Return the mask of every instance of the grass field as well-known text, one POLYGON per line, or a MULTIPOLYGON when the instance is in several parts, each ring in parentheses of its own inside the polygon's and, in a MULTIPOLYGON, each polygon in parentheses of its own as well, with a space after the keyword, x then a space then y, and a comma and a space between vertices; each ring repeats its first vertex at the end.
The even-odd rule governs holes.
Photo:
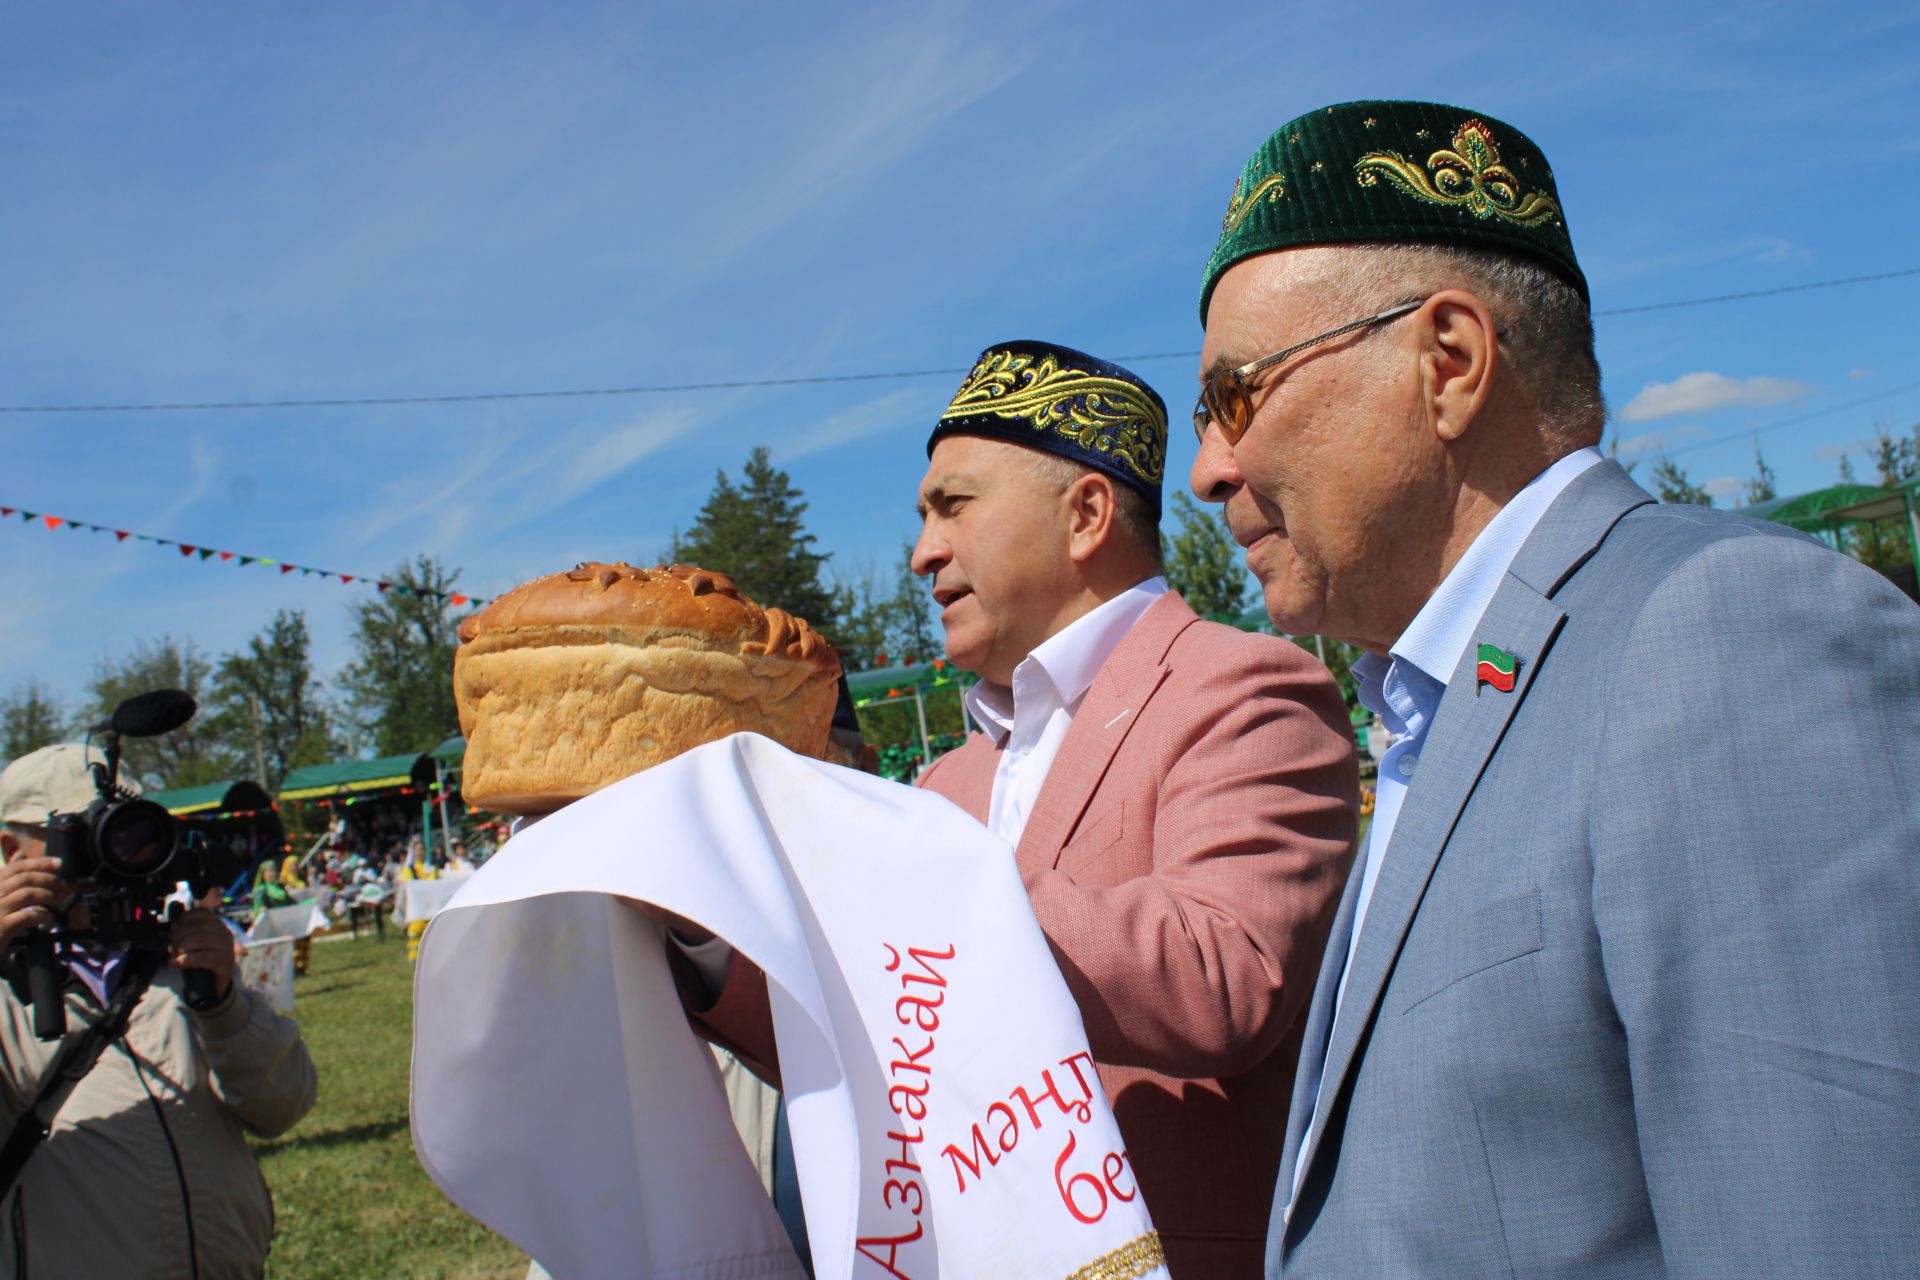
POLYGON ((526 1256, 459 1210, 430 1183, 413 1155, 408 1124, 412 965, 405 958, 404 931, 389 927, 385 940, 316 942, 309 974, 296 980, 295 1012, 320 1076, 316 1108, 287 1135, 253 1144, 275 1200, 278 1227, 266 1273, 275 1280, 356 1280, 397 1277, 443 1280, 518 1280, 526 1274, 526 1256))

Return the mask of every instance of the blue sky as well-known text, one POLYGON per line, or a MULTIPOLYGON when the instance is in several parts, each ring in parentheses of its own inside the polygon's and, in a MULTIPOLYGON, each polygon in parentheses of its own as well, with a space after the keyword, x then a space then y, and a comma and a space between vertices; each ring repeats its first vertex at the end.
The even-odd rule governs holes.
MULTIPOLYGON (((1460 103, 1524 127, 1551 156, 1599 310, 1920 266, 1920 10, 1910 5, 1476 6, 1376 5, 603 5, 545 4, 30 5, 10 14, 0 69, 0 404, 35 405, 398 395, 609 386, 964 366, 992 340, 1034 335, 1114 356, 1197 350, 1196 288, 1238 168, 1266 134, 1304 109, 1357 97, 1420 97, 1460 103)), ((0 503, 361 575, 428 552, 464 569, 463 585, 483 597, 584 558, 652 560, 752 446, 766 443, 811 499, 810 525, 843 577, 889 568, 912 518, 926 432, 957 377, 821 387, 384 408, 0 416, 0 503)), ((1668 447, 1696 479, 1726 493, 1749 475, 1757 436, 1787 493, 1832 483, 1839 452, 1920 420, 1919 277, 1598 323, 1606 388, 1627 457, 1668 447)), ((189 636, 215 656, 239 646, 283 606, 307 611, 323 677, 349 659, 351 587, 15 522, 0 524, 0 692, 37 677, 72 706, 96 663, 144 636, 189 636)), ((1136 365, 1183 417, 1195 362, 1165 358, 1136 365)), ((1175 431, 1168 476, 1183 476, 1194 446, 1175 431)))

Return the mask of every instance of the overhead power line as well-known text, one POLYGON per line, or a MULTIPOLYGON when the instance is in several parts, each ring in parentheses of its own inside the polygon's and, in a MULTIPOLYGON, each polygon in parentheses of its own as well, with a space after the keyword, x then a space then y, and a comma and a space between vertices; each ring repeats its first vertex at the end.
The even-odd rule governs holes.
MULTIPOLYGON (((927 369, 641 385, 623 387, 460 393, 428 395, 307 398, 151 403, 38 405, 0 405, 0 414, 213 411, 309 408, 383 407, 573 398, 627 396, 908 380, 938 376, 955 376, 970 372, 970 365, 927 369)), ((1780 287, 1597 311, 1596 318, 1638 314, 1847 286, 1920 275, 1920 267, 1780 287)), ((1198 357, 1198 350, 1119 355, 1112 358, 1122 364, 1198 357)))

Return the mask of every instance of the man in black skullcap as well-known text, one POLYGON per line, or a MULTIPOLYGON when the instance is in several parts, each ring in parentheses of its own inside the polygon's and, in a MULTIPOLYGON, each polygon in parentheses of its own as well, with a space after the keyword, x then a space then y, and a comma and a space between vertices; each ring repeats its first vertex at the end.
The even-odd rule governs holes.
MULTIPOLYGON (((1175 1280, 1257 1278, 1302 1013, 1351 848, 1357 802, 1355 752, 1346 712, 1330 675, 1294 644, 1199 619, 1161 576, 1158 527, 1167 427, 1162 400, 1130 371, 1054 343, 1007 342, 984 352, 931 433, 912 568, 930 580, 954 663, 981 676, 966 702, 981 731, 927 769, 919 783, 955 801, 1008 843, 1081 1017, 1128 1152, 1115 1194, 1143 1195, 1175 1280)), ((736 963, 717 1004, 697 1020, 738 1045, 765 1001, 736 963)), ((1150 1239, 1126 1263, 1155 1254, 1150 1239)))

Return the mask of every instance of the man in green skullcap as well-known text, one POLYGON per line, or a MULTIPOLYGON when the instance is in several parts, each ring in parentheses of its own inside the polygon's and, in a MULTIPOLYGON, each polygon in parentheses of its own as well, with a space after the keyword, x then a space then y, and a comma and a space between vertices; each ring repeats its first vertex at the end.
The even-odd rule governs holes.
POLYGON ((1368 651, 1353 667, 1362 700, 1397 736, 1381 763, 1376 810, 1341 903, 1308 1016, 1268 1241, 1270 1276, 1852 1275, 1896 1273, 1920 1255, 1920 1013, 1907 978, 1920 971, 1920 815, 1920 768, 1880 746, 1920 718, 1920 613, 1880 576, 1796 533, 1723 512, 1660 505, 1596 450, 1605 421, 1588 299, 1553 170, 1529 138, 1485 113, 1428 103, 1355 102, 1301 115, 1261 145, 1235 184, 1201 290, 1204 345, 1192 488, 1224 510, 1282 630, 1336 636, 1368 651))

